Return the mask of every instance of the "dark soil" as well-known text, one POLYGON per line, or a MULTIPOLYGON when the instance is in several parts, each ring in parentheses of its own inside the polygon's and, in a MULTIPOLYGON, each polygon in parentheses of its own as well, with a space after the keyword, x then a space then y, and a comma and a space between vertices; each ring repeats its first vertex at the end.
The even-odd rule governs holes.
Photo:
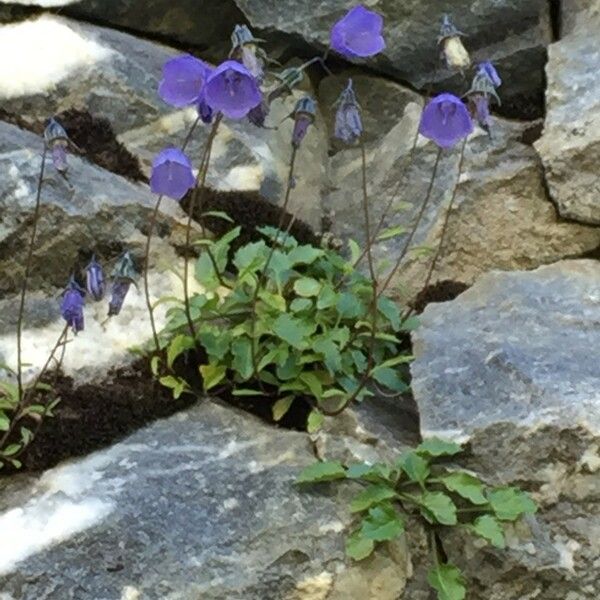
POLYGON ((428 286, 419 292, 412 305, 413 310, 418 314, 422 313, 429 303, 452 301, 471 286, 461 282, 449 280, 444 280, 428 286))

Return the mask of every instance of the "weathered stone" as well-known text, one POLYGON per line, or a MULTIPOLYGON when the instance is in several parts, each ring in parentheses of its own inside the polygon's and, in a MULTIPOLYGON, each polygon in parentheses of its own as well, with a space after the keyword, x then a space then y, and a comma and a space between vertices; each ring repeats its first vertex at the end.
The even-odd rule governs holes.
POLYGON ((600 264, 594 260, 565 261, 530 272, 491 273, 481 278, 472 288, 450 303, 429 305, 421 317, 421 326, 413 335, 415 360, 412 366, 414 396, 419 407, 423 434, 470 442, 470 466, 497 483, 518 483, 531 491, 541 507, 540 519, 549 547, 522 547, 515 555, 530 562, 510 567, 511 558, 474 560, 473 551, 468 545, 455 557, 487 599, 544 597, 550 600, 597 598, 600 590, 597 574, 600 478, 600 365, 592 350, 600 341, 600 264))
POLYGON ((600 185, 597 166, 600 159, 600 51, 597 41, 600 30, 600 4, 585 11, 574 11, 572 15, 577 24, 567 21, 568 35, 548 48, 549 60, 546 68, 548 83, 546 98, 547 112, 543 135, 535 145, 543 161, 549 190, 562 216, 585 223, 600 224, 600 185))
MULTIPOLYGON (((140 159, 147 175, 155 154, 166 146, 182 144, 196 118, 195 111, 174 109, 166 105, 157 94, 163 63, 181 52, 119 32, 53 16, 46 15, 34 20, 0 27, 0 52, 4 46, 16 59, 0 66, 0 98, 4 110, 18 115, 27 123, 42 123, 49 115, 74 107, 108 119, 121 142, 140 159), (44 39, 56 40, 50 49, 44 39)), ((291 113, 299 96, 299 92, 283 100, 274 101, 267 125, 280 127, 276 130, 257 128, 245 120, 238 122, 226 120, 221 124, 214 146, 208 184, 220 190, 259 191, 263 197, 276 204, 281 203, 288 180, 292 121, 280 122, 291 113)), ((298 211, 298 217, 319 231, 321 223, 321 194, 326 182, 326 129, 319 118, 309 132, 299 154, 295 180, 296 186, 291 196, 291 211, 298 211)), ((210 128, 198 126, 187 150, 194 164, 198 165, 210 128)))
POLYGON ((315 461, 310 442, 306 434, 271 428, 246 415, 207 402, 195 408, 138 432, 116 446, 48 471, 32 484, 7 484, 0 496, 0 521, 4 535, 0 539, 0 582, 3 592, 20 600, 35 600, 53 596, 95 600, 133 597, 143 598, 260 600, 277 599, 393 600, 402 594, 410 566, 401 545, 392 550, 381 549, 373 559, 357 565, 345 560, 342 539, 352 518, 346 506, 355 489, 346 485, 299 490, 293 483, 300 470, 315 461))
MULTIPOLYGON (((504 83, 502 90, 505 113, 533 118, 542 115, 544 50, 551 39, 550 19, 548 3, 541 0, 526 2, 510 0, 478 2, 476 9, 469 0, 452 2, 452 18, 457 27, 467 34, 466 43, 474 60, 494 60, 502 72, 504 83)), ((401 2, 394 0, 383 0, 368 6, 384 16, 386 48, 380 56, 369 60, 368 64, 411 84, 420 89, 426 89, 433 80, 440 86, 448 86, 448 72, 440 66, 437 41, 444 8, 435 0, 413 0, 401 2)), ((329 43, 329 33, 332 25, 357 3, 352 0, 322 0, 317 3, 294 3, 259 0, 235 0, 253 26, 267 32, 277 31, 301 36, 322 51, 329 43)), ((452 83, 463 89, 465 83, 456 78, 452 83)))

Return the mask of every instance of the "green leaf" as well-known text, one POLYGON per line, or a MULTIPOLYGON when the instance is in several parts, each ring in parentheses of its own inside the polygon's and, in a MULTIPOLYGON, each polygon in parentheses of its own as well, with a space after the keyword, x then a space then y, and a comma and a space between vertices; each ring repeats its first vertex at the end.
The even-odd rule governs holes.
POLYGON ((348 246, 350 250, 350 263, 355 264, 362 253, 359 245, 355 240, 349 239, 348 242, 348 246))
POLYGON ((323 392, 321 380, 314 373, 310 372, 305 372, 300 374, 299 379, 301 381, 307 386, 313 396, 318 400, 320 400, 323 392))
POLYGON ((386 485, 376 484, 368 487, 355 497, 350 504, 350 508, 351 512, 359 512, 367 509, 383 501, 396 497, 397 495, 394 489, 386 485))
POLYGON ((371 373, 372 377, 379 383, 383 385, 390 390, 400 393, 405 392, 408 388, 407 384, 401 379, 398 373, 394 368, 379 366, 374 369, 371 373))
POLYGON ((162 385, 168 388, 172 389, 174 399, 178 399, 180 397, 184 390, 188 389, 188 386, 185 380, 170 375, 160 378, 159 381, 162 385))
POLYGON ((29 444, 33 438, 33 434, 28 428, 22 427, 20 428, 21 440, 22 444, 25 446, 29 444))
POLYGON ((401 326, 401 330, 408 332, 416 330, 420 326, 420 322, 417 316, 412 316, 403 321, 401 326))
POLYGON ((340 293, 336 306, 337 311, 340 317, 350 319, 357 318, 364 314, 365 310, 364 305, 356 295, 348 292, 345 292, 341 294, 340 293))
POLYGON ((421 511, 424 517, 431 523, 439 523, 445 525, 455 525, 457 521, 456 507, 449 496, 441 492, 432 492, 426 491, 419 498, 421 505, 421 511))
POLYGON ((307 298, 295 298, 290 305, 290 309, 294 312, 301 312, 310 308, 313 306, 313 301, 307 298))
POLYGON ((150 363, 151 371, 154 376, 158 376, 158 370, 160 361, 160 357, 158 356, 153 356, 151 359, 150 363))
POLYGON ((394 226, 396 227, 389 228, 382 231, 377 237, 377 241, 383 241, 397 237, 407 232, 406 228, 399 226, 394 226))
POLYGON ((462 450, 461 446, 452 442, 447 442, 437 438, 431 438, 424 441, 416 448, 416 453, 423 454, 433 457, 446 456, 452 456, 461 452, 462 450))
POLYGON ((248 396, 261 396, 265 394, 261 390, 246 388, 238 388, 233 390, 232 395, 235 396, 245 397, 248 396))
POLYGON ((317 301, 317 309, 322 310, 335 306, 338 300, 338 294, 334 290, 329 284, 324 284, 319 293, 317 301))
POLYGON ((394 331, 396 331, 400 328, 401 320, 401 315, 399 307, 394 301, 387 297, 382 295, 378 300, 377 303, 378 310, 388 319, 394 331))
POLYGON ((341 479, 345 479, 346 475, 345 469, 339 461, 326 461, 324 462, 317 462, 307 467, 301 472, 296 481, 296 483, 314 483, 332 481, 341 479))
POLYGON ((400 457, 398 464, 407 475, 411 481, 419 483, 424 483, 430 473, 429 462, 414 452, 409 452, 400 457))
POLYGON ((361 529, 361 537, 375 541, 388 541, 394 539, 404 531, 404 523, 392 505, 388 503, 383 503, 369 509, 368 516, 363 519, 361 529))
POLYGON ((459 569, 453 565, 442 563, 430 570, 427 577, 427 580, 431 587, 437 591, 438 595, 438 600, 464 600, 466 596, 466 589, 464 577, 459 569))
POLYGON ((299 349, 303 349, 305 345, 304 340, 311 332, 315 326, 310 326, 300 320, 295 318, 288 314, 281 314, 274 322, 272 327, 273 333, 292 346, 299 349))
POLYGON ((303 245, 295 248, 289 253, 288 257, 293 267, 294 265, 301 264, 311 264, 318 258, 324 255, 324 250, 308 245, 303 245))
POLYGON ((372 465, 365 463, 355 463, 347 467, 347 477, 350 479, 361 479, 375 483, 381 483, 382 481, 391 481, 393 473, 392 469, 388 464, 378 463, 372 465))
POLYGON ((514 521, 524 514, 531 514, 535 513, 537 509, 536 505, 530 497, 524 492, 515 488, 508 487, 495 489, 489 492, 488 496, 489 502, 498 519, 505 521, 514 521))
POLYGON ((314 297, 318 295, 321 288, 321 284, 317 280, 308 277, 304 277, 299 279, 295 281, 294 286, 294 290, 299 296, 306 297, 314 297))
POLYGON ((456 472, 445 475, 440 478, 447 489, 456 493, 476 505, 482 505, 487 504, 487 500, 484 494, 484 487, 480 480, 473 476, 463 472, 456 472))
POLYGON ((490 542, 497 548, 504 549, 505 545, 504 533, 502 528, 497 519, 490 515, 484 515, 477 518, 473 524, 472 529, 476 534, 490 542))
POLYGON ((331 338, 321 337, 312 344, 313 349, 317 352, 323 355, 325 365, 331 374, 342 370, 342 359, 340 351, 336 343, 331 338))
POLYGON ((280 399, 276 401, 272 407, 272 416, 275 421, 280 421, 285 415, 289 410, 294 400, 294 396, 291 395, 280 399))
POLYGON ((238 249, 234 256, 233 263, 238 269, 239 272, 247 273, 258 270, 265 263, 268 252, 268 249, 264 241, 262 241, 249 243, 238 249))
POLYGON ((176 358, 185 351, 194 347, 194 341, 192 337, 182 334, 178 334, 170 342, 167 349, 167 364, 169 368, 171 368, 176 358))
POLYGON ((0 455, 1 454, 5 457, 9 457, 18 453, 21 449, 21 444, 9 444, 4 450, 0 451, 0 455))
POLYGON ((319 430, 322 425, 324 421, 324 416, 319 410, 313 409, 309 415, 307 421, 307 433, 313 433, 319 430))
POLYGON ((346 555, 354 560, 359 561, 364 559, 371 555, 375 547, 375 543, 373 540, 362 537, 360 530, 358 530, 348 537, 345 544, 346 555))
POLYGON ((0 431, 5 432, 9 430, 10 426, 10 421, 6 415, 2 412, 0 412, 0 431))
POLYGON ((212 217, 221 219, 234 224, 234 220, 225 212, 221 211, 208 211, 203 213, 202 214, 203 217, 212 217))
POLYGON ((252 357, 252 341, 246 337, 242 337, 234 340, 231 345, 231 351, 233 355, 232 368, 237 371, 237 372, 243 380, 248 380, 252 375, 254 371, 252 357))

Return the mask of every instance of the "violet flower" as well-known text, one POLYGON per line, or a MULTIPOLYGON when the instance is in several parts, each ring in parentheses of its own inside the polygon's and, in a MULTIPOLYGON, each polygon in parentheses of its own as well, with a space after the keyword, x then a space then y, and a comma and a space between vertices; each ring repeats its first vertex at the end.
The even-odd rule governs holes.
POLYGON ((360 138, 363 131, 361 115, 361 110, 356 98, 352 85, 352 80, 349 78, 347 86, 342 92, 336 102, 337 106, 335 121, 335 137, 347 143, 353 143, 360 138))
POLYGON ((478 70, 477 74, 480 75, 485 74, 491 82, 495 88, 502 86, 502 81, 496 69, 491 61, 486 61, 478 64, 478 70))
POLYGON ((84 317, 83 312, 85 291, 80 287, 72 276, 70 279, 67 287, 63 293, 60 309, 62 317, 71 328, 75 334, 84 330, 84 317))
POLYGON ((57 171, 63 174, 68 170, 67 155, 67 149, 69 145, 69 138, 63 126, 54 118, 50 118, 45 129, 44 134, 45 143, 50 150, 53 164, 57 171))
POLYGON ((202 61, 190 55, 182 55, 169 60, 163 65, 163 78, 160 83, 158 92, 160 97, 167 103, 175 107, 183 107, 197 103, 200 98, 203 87, 210 71, 210 67, 202 61))
POLYGON ((155 158, 153 162, 150 183, 151 191, 156 194, 165 195, 176 200, 181 200, 185 195, 195 184, 195 178, 192 171, 192 166, 188 157, 180 150, 176 148, 166 148, 159 153, 155 158))
POLYGON ((462 71, 470 66, 471 62, 469 55, 462 42, 461 37, 465 35, 457 29, 451 21, 449 15, 444 15, 437 44, 441 47, 442 56, 448 68, 462 71))
POLYGON ((292 146, 297 149, 300 145, 306 134, 310 125, 314 122, 316 114, 316 103, 311 97, 305 96, 298 101, 293 112, 294 126, 292 136, 292 146))
POLYGON ((104 274, 101 265, 96 260, 95 255, 93 255, 91 260, 86 269, 86 289, 95 301, 99 301, 104 297, 105 289, 104 274))
POLYGON ((213 109, 207 104, 205 96, 204 89, 197 103, 197 108, 198 114, 201 120, 205 124, 211 124, 213 119, 214 113, 213 109))
POLYGON ((262 98, 257 82, 245 66, 233 60, 227 60, 217 67, 209 76, 205 85, 205 98, 208 105, 215 111, 221 112, 226 116, 237 120, 247 115, 249 111, 260 103, 262 98))
POLYGON ((348 59, 369 57, 380 53, 385 47, 385 42, 382 35, 383 25, 383 17, 377 13, 366 9, 361 4, 352 9, 332 27, 330 34, 330 41, 332 49, 348 59))
POLYGON ((474 129, 473 122, 465 105, 458 97, 448 93, 442 93, 431 100, 424 109, 421 116, 419 131, 422 135, 432 140, 442 148, 450 148, 460 140, 468 136, 474 129))
POLYGON ((499 106, 501 103, 500 98, 497 93, 496 89, 502 82, 496 70, 490 62, 479 64, 479 68, 473 79, 470 89, 465 95, 468 99, 472 114, 481 128, 491 136, 490 126, 491 124, 490 113, 490 101, 495 100, 499 106))
POLYGON ((125 299, 131 285, 134 282, 138 275, 132 258, 130 253, 126 250, 115 266, 111 275, 113 279, 111 287, 111 298, 109 302, 109 307, 108 316, 115 316, 120 313, 125 299))

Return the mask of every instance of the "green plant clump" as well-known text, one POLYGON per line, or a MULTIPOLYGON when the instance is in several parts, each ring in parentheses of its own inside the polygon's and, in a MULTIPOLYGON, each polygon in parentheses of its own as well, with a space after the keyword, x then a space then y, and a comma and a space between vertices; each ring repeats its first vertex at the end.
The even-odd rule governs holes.
MULTIPOLYGON (((269 227, 260 229, 265 239, 242 246, 233 255, 234 275, 226 272, 232 243, 241 231, 237 226, 216 241, 202 240, 205 249, 196 263, 195 276, 206 292, 190 296, 189 310, 196 339, 192 337, 184 308, 180 304, 169 308, 170 321, 163 335, 169 369, 177 356, 199 344, 209 359, 199 367, 206 391, 216 391, 221 385, 230 385, 237 396, 269 396, 276 400, 273 405, 273 416, 276 421, 284 416, 296 398, 305 398, 314 407, 308 418, 308 430, 317 430, 326 414, 336 414, 352 401, 372 395, 369 384, 373 382, 388 391, 402 394, 408 387, 399 374, 398 365, 409 362, 412 357, 399 352, 399 334, 415 326, 414 318, 403 322, 398 305, 383 295, 376 299, 377 312, 373 317, 373 289, 371 281, 352 267, 360 250, 352 243, 353 254, 348 261, 333 250, 298 243, 294 238, 269 227)), ((160 380, 178 395, 187 388, 187 383, 179 377, 169 374, 160 380)), ((159 370, 156 358, 153 369, 159 370)))
POLYGON ((432 565, 428 574, 428 582, 436 591, 439 600, 463 600, 466 596, 466 584, 464 576, 457 567, 444 559, 445 554, 441 552, 440 530, 447 527, 459 527, 501 549, 505 547, 504 523, 518 520, 522 515, 535 513, 536 506, 527 493, 513 487, 489 487, 472 474, 459 469, 447 462, 448 458, 462 452, 459 445, 430 438, 415 449, 404 453, 392 464, 373 464, 359 463, 345 466, 338 462, 320 462, 307 467, 298 477, 298 484, 310 484, 343 480, 357 481, 366 486, 351 502, 350 509, 359 519, 356 527, 346 540, 346 553, 351 559, 362 560, 371 555, 378 543, 390 541, 404 534, 407 518, 417 518, 429 532, 432 565), (445 464, 440 464, 439 459, 445 459, 445 464))

